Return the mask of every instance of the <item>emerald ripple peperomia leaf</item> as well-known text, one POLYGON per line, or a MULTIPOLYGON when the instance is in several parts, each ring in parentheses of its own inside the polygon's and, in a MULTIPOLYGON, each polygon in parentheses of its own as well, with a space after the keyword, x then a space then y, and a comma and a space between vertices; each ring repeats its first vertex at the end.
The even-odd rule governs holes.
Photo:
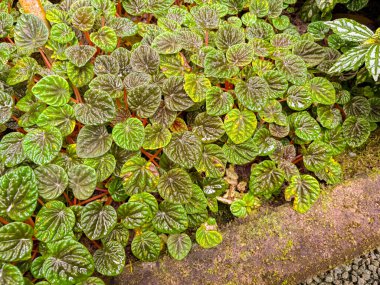
POLYGON ((165 233, 171 234, 178 233, 182 232, 186 230, 188 226, 188 220, 186 212, 184 208, 181 204, 176 203, 172 203, 168 201, 164 201, 160 203, 158 211, 152 221, 152 223, 155 229, 160 232, 165 233))
POLYGON ((125 265, 125 257, 126 259, 124 247, 118 242, 110 241, 104 245, 102 249, 96 250, 94 254, 94 262, 96 271, 100 273, 105 276, 114 276, 118 275, 122 272, 125 265))
POLYGON ((103 126, 91 126, 85 125, 80 131, 77 138, 77 148, 76 150, 79 157, 84 158, 92 158, 101 156, 107 152, 108 152, 111 147, 112 143, 112 136, 107 131, 106 127, 102 125, 103 126))
POLYGON ((107 234, 107 236, 102 239, 102 243, 105 244, 109 243, 110 242, 115 242, 120 243, 123 247, 127 246, 127 245, 129 241, 129 230, 125 223, 121 222, 122 223, 117 223, 109 234, 107 234))
POLYGON ((191 250, 192 244, 190 237, 187 234, 184 233, 180 234, 170 234, 167 240, 167 245, 169 253, 172 257, 178 260, 181 260, 185 258, 191 250))
POLYGON ((172 135, 170 131, 166 128, 160 124, 153 124, 151 125, 147 125, 144 130, 145 132, 143 145, 142 145, 144 149, 157 149, 162 148, 168 145, 171 139, 172 135))
POLYGON ((185 74, 184 79, 185 81, 184 85, 184 89, 191 99, 195 102, 199 102, 203 101, 206 97, 206 93, 207 91, 211 86, 211 84, 208 78, 204 76, 195 74, 185 74))
POLYGON ((216 246, 222 242, 222 236, 217 230, 217 226, 216 222, 214 218, 209 218, 206 223, 204 223, 197 229, 196 234, 196 240, 201 247, 206 248, 211 248, 216 246))
POLYGON ((74 109, 70 105, 66 104, 59 107, 50 106, 45 109, 38 117, 36 124, 41 127, 53 126, 60 130, 60 131, 64 137, 70 134, 74 131, 76 121, 75 120, 75 116, 74 109))
POLYGON ((187 214, 194 214, 201 213, 205 211, 208 205, 208 202, 205 196, 205 194, 199 186, 193 183, 192 188, 192 195, 190 201, 184 204, 183 205, 185 209, 187 214))
POLYGON ((30 160, 39 165, 42 165, 50 162, 56 157, 62 146, 62 134, 56 127, 48 127, 35 129, 26 134, 24 138, 22 143, 23 149, 26 155, 30 160))
POLYGON ((245 110, 241 111, 238 109, 232 109, 226 116, 224 122, 224 127, 226 132, 228 136, 234 143, 239 144, 244 142, 250 138, 253 134, 255 130, 257 125, 257 121, 256 116, 253 111, 245 110))
POLYGON ((5 263, 0 264, 0 273, 1 271, 0 279, 0 283, 5 285, 24 284, 24 281, 23 276, 18 267, 14 265, 5 263))
POLYGON ((139 119, 135 118, 130 118, 123 122, 119 123, 115 125, 112 131, 112 137, 116 144, 122 148, 129 150, 138 150, 142 146, 145 136, 144 127, 142 123, 139 119))
POLYGON ((30 259, 33 245, 32 237, 33 235, 33 229, 30 225, 23 223, 19 222, 15 222, 5 225, 0 228, 0 260, 6 262, 12 262, 30 259))
POLYGON ((46 259, 44 262, 42 271, 46 280, 53 284, 71 285, 86 280, 90 276, 91 276, 94 270, 94 262, 92 257, 84 245, 76 241, 69 239, 65 239, 52 243, 48 243, 48 254, 46 259))
POLYGON ((94 75, 94 72, 92 63, 90 62, 81 67, 79 67, 74 64, 70 62, 66 62, 66 71, 67 75, 71 82, 71 83, 77 87, 82 87, 89 83, 92 79, 94 75))
POLYGON ((95 169, 89 166, 80 164, 70 168, 68 172, 69 184, 70 189, 73 191, 75 197, 80 200, 84 200, 90 198, 93 193, 95 189, 97 181, 97 175, 95 169))
POLYGON ((242 165, 250 162, 254 160, 258 154, 258 150, 256 145, 253 143, 252 138, 240 144, 236 144, 231 141, 233 140, 228 140, 223 146, 223 151, 228 162, 235 164, 242 165))
POLYGON ((145 231, 140 234, 135 236, 133 240, 131 245, 132 253, 138 258, 144 261, 155 261, 158 257, 160 253, 160 238, 153 232, 149 231, 145 231))
POLYGON ((298 176, 293 176, 288 187, 285 190, 285 199, 289 200, 294 197, 294 209, 299 212, 302 213, 306 212, 315 202, 317 200, 320 193, 320 189, 318 181, 313 177, 309 175, 302 175, 298 176))
POLYGON ((146 205, 147 205, 153 216, 155 215, 158 210, 158 203, 156 198, 152 194, 145 192, 141 192, 143 193, 138 193, 131 196, 128 201, 131 202, 140 202, 146 205))
POLYGON ((33 260, 33 261, 31 265, 30 271, 32 274, 34 278, 36 278, 40 279, 44 278, 42 271, 43 261, 44 263, 45 259, 43 256, 40 256, 33 260))
POLYGON ((150 46, 145 45, 141 45, 132 52, 130 60, 130 63, 132 67, 135 71, 148 73, 149 74, 153 73, 157 70, 160 63, 160 58, 158 52, 150 47, 150 46))
POLYGON ((314 77, 308 84, 308 88, 313 102, 328 105, 334 104, 336 100, 335 95, 335 89, 331 82, 329 82, 326 78, 320 77, 314 77))
POLYGON ((81 212, 80 221, 81 227, 86 235, 90 240, 98 240, 103 238, 107 236, 112 230, 115 226, 117 222, 117 215, 116 211, 112 206, 108 205, 103 206, 101 202, 95 201, 86 205, 81 212))
POLYGON ((105 180, 111 176, 114 171, 116 167, 116 160, 115 158, 112 154, 108 153, 104 155, 96 158, 88 158, 84 160, 84 164, 91 167, 95 169, 97 177, 98 182, 100 182, 105 180))
POLYGON ((330 149, 329 145, 321 141, 315 141, 309 145, 307 149, 303 151, 303 160, 306 168, 311 171, 317 171, 324 167, 328 162, 331 156, 330 149))
POLYGON ((154 115, 160 104, 161 95, 161 91, 158 86, 153 84, 147 85, 142 85, 132 89, 129 93, 128 98, 128 104, 131 109, 135 111, 138 116, 143 117, 150 117, 154 115))
POLYGON ((37 183, 33 170, 28 166, 21 166, 6 173, 0 177, 0 215, 4 217, 9 216, 12 220, 19 221, 24 221, 32 215, 37 205, 38 192, 37 183))
POLYGON ((24 138, 24 136, 22 133, 15 132, 4 135, 0 143, 0 161, 2 161, 6 167, 12 167, 17 165, 23 162, 26 158, 25 152, 24 151, 22 147, 22 142, 24 138))
POLYGON ((36 218, 35 229, 35 237, 39 240, 45 242, 52 242, 60 240, 67 236, 69 236, 75 224, 75 216, 72 210, 66 207, 65 204, 59 201, 51 201, 46 203, 38 213, 36 218))
POLYGON ((208 144, 204 146, 203 151, 201 158, 196 166, 195 166, 198 172, 204 172, 206 177, 221 177, 224 175, 227 162, 227 160, 223 151, 222 148, 215 144, 208 144))
POLYGON ((367 119, 358 117, 351 116, 345 120, 343 124, 342 129, 343 135, 347 141, 347 144, 352 147, 358 147, 362 145, 368 138, 370 134, 370 124, 367 119))
POLYGON ((282 185, 284 181, 284 173, 281 169, 277 168, 275 162, 268 160, 266 160, 256 165, 252 165, 251 173, 249 183, 249 188, 251 192, 255 194, 260 196, 269 197, 274 194, 279 190, 282 185))
POLYGON ((118 215, 121 219, 122 223, 129 229, 134 229, 142 226, 148 222, 153 218, 152 213, 149 208, 147 204, 140 202, 136 201, 128 201, 127 203, 123 204, 119 207, 117 211, 118 215))
POLYGON ((159 179, 157 187, 159 194, 166 200, 175 203, 185 203, 189 201, 192 195, 192 182, 190 177, 186 171, 179 168, 175 168, 162 175, 159 179))
POLYGON ((224 133, 224 127, 222 119, 218 117, 209 115, 205 112, 204 112, 197 115, 194 121, 193 130, 193 132, 199 136, 203 143, 209 143, 214 142, 221 138, 224 133))
POLYGON ((305 83, 306 82, 307 74, 307 69, 306 64, 300 56, 289 54, 278 60, 276 60, 276 66, 286 77, 288 81, 294 84, 301 85, 305 83))
POLYGON ((0 119, 0 124, 7 122, 11 117, 12 113, 12 108, 14 104, 13 101, 12 97, 6 93, 0 90, 0 112, 1 110, 0 119))
POLYGON ((69 101, 70 97, 70 90, 68 82, 60 76, 56 75, 50 75, 43 78, 37 82, 35 86, 33 86, 32 91, 35 96, 40 100, 45 103, 52 106, 61 106, 65 104, 69 101))
POLYGON ((37 167, 34 171, 36 177, 39 195, 43 198, 47 200, 52 200, 58 198, 64 191, 68 185, 68 178, 67 174, 63 168, 57 165, 53 164, 49 164, 37 167))
POLYGON ((147 161, 143 158, 136 156, 126 161, 121 170, 119 175, 122 179, 124 188, 126 194, 131 195, 138 193, 145 192, 152 192, 157 185, 159 176, 159 172, 153 163, 147 161))
POLYGON ((256 76, 251 77, 246 81, 239 81, 236 85, 236 95, 240 102, 246 107, 250 110, 255 111, 260 110, 265 103, 269 96, 269 87, 267 82, 263 78, 256 76))
POLYGON ((227 113, 232 109, 234 101, 233 97, 230 93, 226 92, 223 92, 222 88, 216 87, 212 87, 207 90, 206 95, 206 106, 207 114, 211 115, 212 116, 216 116, 223 115, 227 113))
POLYGON ((318 123, 308 112, 304 111, 303 112, 293 113, 291 117, 291 119, 292 125, 295 131, 295 134, 300 138, 307 141, 311 141, 318 138, 319 134, 320 136, 321 129, 318 123))
POLYGON ((82 67, 85 66, 88 61, 93 57, 96 52, 96 48, 92 46, 88 45, 76 45, 68 47, 65 51, 65 54, 68 60, 72 63, 78 67, 82 67))
MULTIPOLYGON (((76 284, 80 285, 105 285, 104 281, 101 279, 97 277, 90 277, 88 278, 84 281, 76 284)), ((44 284, 47 285, 49 284, 44 284)), ((41 285, 43 285, 42 283, 41 285)))

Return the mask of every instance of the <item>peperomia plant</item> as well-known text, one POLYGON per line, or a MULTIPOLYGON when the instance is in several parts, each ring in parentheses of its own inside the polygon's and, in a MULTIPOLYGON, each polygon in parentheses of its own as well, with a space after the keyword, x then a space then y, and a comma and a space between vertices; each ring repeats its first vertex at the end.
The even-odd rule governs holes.
MULTIPOLYGON (((302 35, 281 11, 296 1, 274 0, 186 2, 159 1, 64 0, 54 4, 43 0, 47 22, 24 9, 12 8, 12 1, 0 2, 0 131, 0 223, 0 279, 2 284, 31 284, 30 277, 42 284, 103 284, 100 279, 91 276, 95 271, 104 276, 114 276, 121 273, 128 257, 124 248, 130 247, 132 254, 143 261, 155 261, 166 246, 172 258, 183 259, 192 247, 192 235, 203 248, 211 248, 223 242, 214 215, 218 210, 218 201, 228 203, 234 216, 245 217, 263 202, 284 193, 286 200, 294 200, 294 209, 302 213, 311 207, 320 194, 320 180, 333 185, 341 181, 342 169, 334 157, 349 148, 363 145, 380 120, 380 100, 373 80, 362 72, 353 74, 329 73, 330 68, 341 63, 338 37, 325 40, 331 47, 322 44, 328 29, 319 22, 302 35), (233 168, 240 165, 250 166, 249 181, 243 181, 233 168)), ((347 45, 351 33, 339 37, 347 45)), ((369 38, 374 34, 366 29, 369 38)))

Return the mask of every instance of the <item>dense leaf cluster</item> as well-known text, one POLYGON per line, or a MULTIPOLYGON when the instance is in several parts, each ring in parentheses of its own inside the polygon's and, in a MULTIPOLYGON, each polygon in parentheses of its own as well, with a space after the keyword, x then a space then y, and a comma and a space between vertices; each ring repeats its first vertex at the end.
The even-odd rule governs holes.
POLYGON ((212 248, 223 241, 212 213, 218 212, 218 201, 228 203, 234 216, 245 217, 264 201, 280 195, 293 202, 295 210, 302 213, 308 210, 320 195, 320 180, 333 185, 342 180, 342 169, 334 158, 349 148, 363 145, 380 120, 380 93, 375 85, 379 75, 379 34, 349 19, 310 23, 307 33, 301 34, 282 11, 293 9, 294 0, 231 0, 186 2, 166 0, 64 0, 56 4, 43 1, 48 27, 43 19, 7 5, 7 1, 0 3, 0 198, 0 284, 32 284, 23 274, 41 281, 37 284, 103 284, 101 280, 91 276, 95 271, 108 277, 122 273, 127 257, 125 247, 130 247, 132 254, 143 261, 155 261, 166 247, 172 258, 183 259, 191 249, 193 236, 203 248, 212 248), (251 166, 249 181, 241 181, 234 170, 235 165, 251 166))

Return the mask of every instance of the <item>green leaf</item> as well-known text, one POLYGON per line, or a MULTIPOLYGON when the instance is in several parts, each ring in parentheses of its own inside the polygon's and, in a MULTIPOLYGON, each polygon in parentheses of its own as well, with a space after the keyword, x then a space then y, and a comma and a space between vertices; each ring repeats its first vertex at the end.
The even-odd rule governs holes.
POLYGON ((126 60, 128 64, 129 62, 129 58, 130 56, 129 51, 126 51, 129 53, 123 53, 119 50, 124 48, 119 48, 121 49, 117 49, 110 55, 100 55, 96 57, 94 64, 94 71, 96 75, 108 74, 111 75, 118 75, 120 71, 120 68, 119 64, 121 64, 120 60, 126 60), (120 55, 121 58, 116 58, 116 55, 120 55), (111 55, 115 55, 115 57, 113 56, 111 55), (123 57, 126 56, 126 58, 123 57))
POLYGON ((370 129, 370 124, 367 119, 353 116, 349 116, 344 122, 342 128, 343 137, 346 139, 348 145, 352 147, 358 147, 362 145, 366 142, 369 137, 371 132, 370 129))
POLYGON ((62 134, 62 136, 67 136, 73 132, 76 124, 75 115, 74 109, 70 105, 66 104, 59 107, 49 106, 39 114, 36 124, 40 127, 44 128, 48 126, 53 126, 57 128, 62 134))
POLYGON ((267 101, 265 105, 263 105, 262 110, 258 112, 261 119, 268 123, 277 123, 275 124, 286 126, 287 124, 287 120, 286 116, 283 112, 281 103, 276 100, 269 100, 271 101, 267 101))
POLYGON ((157 213, 158 209, 158 203, 156 197, 151 194, 146 192, 142 192, 142 193, 133 194, 128 201, 129 202, 139 202, 144 204, 148 206, 149 209, 153 216, 157 213))
POLYGON ((84 6, 86 7, 81 7, 77 9, 73 12, 71 20, 73 26, 83 32, 91 30, 94 25, 95 21, 95 12, 93 7, 89 6, 84 6))
POLYGON ((6 285, 24 284, 23 275, 18 268, 14 265, 4 263, 0 265, 0 273, 1 271, 0 279, 0 283, 6 285))
POLYGON ((320 189, 318 181, 313 177, 309 175, 301 175, 299 176, 293 176, 288 187, 285 190, 285 197, 288 201, 294 197, 294 209, 300 213, 304 213, 310 209, 310 208, 315 202, 318 198, 320 193, 320 189))
POLYGON ((256 165, 252 165, 249 183, 249 188, 252 193, 259 196, 269 197, 278 192, 284 181, 284 173, 281 169, 277 168, 275 162, 268 160, 266 160, 256 165))
POLYGON ((256 151, 256 154, 260 156, 264 156, 271 155, 275 150, 278 144, 278 141, 272 137, 268 129, 264 128, 259 128, 261 129, 257 130, 252 139, 252 143, 255 147, 256 151))
POLYGON ((253 143, 253 139, 252 138, 240 144, 236 144, 231 141, 233 140, 229 140, 224 144, 222 149, 228 162, 233 163, 231 164, 243 165, 248 163, 254 160, 256 157, 258 153, 257 146, 253 143))
POLYGON ((68 172, 69 182, 69 186, 73 192, 75 197, 80 200, 85 200, 91 197, 95 189, 97 181, 97 177, 96 172, 93 168, 88 166, 80 164, 70 168, 68 172))
POLYGON ((35 237, 39 240, 45 242, 54 242, 62 239, 67 236, 69 236, 75 224, 75 216, 72 210, 66 207, 65 204, 59 201, 50 201, 44 205, 38 213, 36 217, 35 228, 35 237))
POLYGON ((76 241, 69 239, 63 240, 48 244, 48 254, 43 266, 43 273, 46 280, 53 284, 71 285, 86 280, 90 276, 91 276, 94 270, 94 262, 92 257, 84 245, 76 241))
POLYGON ((131 195, 136 193, 147 192, 152 192, 157 185, 159 176, 159 172, 153 163, 147 161, 143 158, 136 156, 126 161, 121 170, 119 175, 123 180, 123 184, 126 194, 131 195))
POLYGON ((205 143, 209 143, 214 142, 221 138, 225 131, 224 130, 224 125, 222 120, 220 117, 216 117, 210 116, 205 112, 201 113, 199 113, 196 117, 194 122, 192 131, 197 135, 198 135, 202 142, 205 143))
POLYGON ((357 70, 362 66, 365 61, 365 58, 367 53, 369 49, 369 47, 365 45, 360 45, 349 50, 342 55, 329 70, 328 72, 332 74, 336 74, 341 73, 345 71, 352 70, 357 70))
POLYGON ((152 221, 154 228, 159 232, 171 234, 178 233, 182 232, 186 230, 188 226, 188 221, 186 212, 184 208, 181 204, 169 202, 170 201, 164 201, 159 204, 159 209, 152 221))
POLYGON ((251 0, 249 8, 250 12, 256 15, 260 18, 267 16, 269 12, 269 4, 268 0, 251 0))
POLYGON ((276 65, 277 69, 283 73, 286 77, 288 81, 294 84, 298 85, 302 85, 306 82, 307 76, 307 67, 305 61, 300 57, 296 55, 289 54, 277 60, 276 61, 276 65))
POLYGON ((12 262, 30 259, 31 257, 31 252, 33 247, 33 243, 32 239, 33 235, 33 228, 29 225, 24 223, 18 222, 14 222, 9 224, 5 225, 0 228, 0 260, 7 262, 12 262))
POLYGON ((303 151, 303 161, 306 168, 307 169, 314 172, 319 170, 325 166, 328 162, 331 157, 331 154, 329 145, 321 141, 314 141, 308 146, 307 150, 303 151))
POLYGON ((227 114, 225 118, 224 123, 225 130, 229 138, 236 144, 242 143, 249 139, 253 134, 257 126, 257 121, 256 116, 253 111, 245 110, 241 111, 238 109, 233 109, 227 114))
POLYGON ((190 177, 186 171, 180 168, 175 168, 170 170, 161 176, 158 182, 157 188, 159 193, 161 197, 170 202, 175 203, 185 203, 189 201, 192 195, 192 182, 190 177))
POLYGON ((309 89, 304 86, 300 86, 294 85, 288 89, 287 94, 287 105, 292 109, 297 111, 301 111, 306 109, 310 107, 313 101, 310 94, 309 89))
POLYGON ((194 184, 192 186, 192 195, 190 201, 183 205, 185 209, 187 214, 195 214, 204 212, 207 208, 208 204, 208 202, 203 191, 202 190, 198 185, 194 184))
POLYGON ((37 72, 38 64, 36 60, 32 58, 28 57, 23 57, 18 60, 14 66, 10 69, 9 74, 6 80, 8 85, 15 85, 17 84, 28 80, 37 72))
POLYGON ((374 81, 378 81, 380 74, 380 44, 375 44, 370 46, 366 55, 365 60, 365 64, 367 69, 372 76, 374 80, 374 81))
POLYGON ((276 98, 282 96, 288 89, 288 83, 285 76, 280 72, 276 70, 269 70, 264 73, 263 76, 268 85, 270 90, 269 91, 268 97, 270 96, 271 98, 276 97, 276 98))
MULTIPOLYGON (((368 100, 370 104, 370 108, 371 108, 370 112, 368 115, 368 120, 371 122, 380 122, 380 98, 376 98, 378 97, 374 98, 371 98, 368 100)), ((0 158, 1 156, 1 142, 0 144, 0 158)))
POLYGON ((184 84, 184 89, 190 98, 195 102, 200 102, 206 99, 206 93, 207 91, 211 86, 209 79, 202 75, 199 75, 191 73, 189 74, 185 74, 184 79, 185 83, 184 84))
POLYGON ((239 81, 236 85, 235 89, 236 95, 240 103, 250 110, 255 111, 259 111, 268 99, 270 90, 267 82, 262 78, 257 76, 253 76, 246 81, 239 81))
POLYGON ((237 66, 231 66, 228 62, 223 52, 219 50, 212 50, 206 54, 206 56, 204 60, 204 72, 207 77, 226 78, 230 78, 236 75, 239 71, 239 67, 237 66))
POLYGON ((0 177, 0 215, 4 217, 7 216, 16 221, 24 221, 32 215, 37 205, 38 193, 35 176, 32 169, 28 166, 21 166, 6 173, 0 177))
POLYGON ((94 158, 88 158, 84 160, 84 164, 91 167, 95 169, 97 176, 97 182, 101 182, 105 180, 111 176, 114 171, 116 167, 116 161, 115 157, 111 154, 110 153, 106 153, 106 154, 100 157, 94 158))
POLYGON ((91 81, 94 76, 93 63, 89 62, 85 65, 82 67, 78 67, 72 63, 71 62, 67 62, 66 67, 66 69, 68 77, 73 84, 77 87, 82 87, 86 85, 91 81))
POLYGON ((6 167, 13 167, 23 162, 26 158, 25 154, 22 147, 22 142, 24 138, 24 134, 17 132, 12 132, 3 136, 0 145, 0 161, 3 162, 6 167))
POLYGON ((48 29, 42 20, 36 16, 32 14, 22 14, 18 19, 17 23, 14 30, 14 38, 16 46, 24 53, 28 54, 32 53, 36 49, 42 47, 47 42, 49 35, 48 29))
POLYGON ((116 242, 120 244, 124 247, 126 247, 129 242, 129 230, 124 223, 117 223, 110 233, 104 238, 102 239, 102 243, 105 244, 107 244, 111 242, 116 242))
POLYGON ((218 245, 222 242, 222 236, 217 230, 217 226, 216 222, 214 218, 209 218, 207 222, 204 223, 197 229, 196 234, 196 240, 198 244, 202 247, 207 249, 210 248, 214 247, 218 245))
POLYGON ((40 80, 33 86, 32 91, 35 96, 40 100, 45 103, 52 106, 61 106, 66 104, 69 100, 71 95, 69 85, 67 81, 63 77, 56 75, 49 75, 44 77, 40 80))
POLYGON ((22 145, 25 153, 30 160, 39 165, 42 165, 48 163, 53 160, 61 149, 62 145, 62 137, 61 132, 57 128, 53 127, 46 127, 44 128, 38 128, 31 131, 25 135, 22 145))
POLYGON ((293 53, 296 55, 301 57, 305 62, 308 67, 312 67, 316 66, 322 62, 325 58, 326 57, 326 53, 324 48, 318 44, 312 41, 306 40, 302 40, 296 42, 293 48, 293 53))
POLYGON ((158 52, 149 46, 147 45, 141 45, 132 52, 130 60, 130 64, 132 67, 134 71, 140 72, 144 72, 150 74, 154 73, 158 68, 160 64, 160 58, 158 52))
POLYGON ((177 33, 171 32, 163 32, 156 36, 153 41, 151 45, 158 53, 163 54, 174 54, 182 50, 182 46, 177 33))
POLYGON ((107 92, 111 97, 112 98, 120 98, 123 94, 124 86, 122 81, 118 76, 111 74, 100 74, 90 82, 89 86, 91 89, 95 89, 107 92))
POLYGON ((111 28, 107 26, 103 26, 96 32, 91 33, 90 36, 91 41, 102 50, 106 52, 111 52, 116 48, 117 44, 117 36, 115 31, 111 28))
POLYGON ((64 191, 68 185, 68 177, 64 169, 58 165, 52 164, 48 164, 41 166, 37 167, 34 171, 38 185, 37 183, 38 188, 38 192, 41 197, 47 200, 52 200, 58 198, 64 191))
POLYGON ((115 276, 121 274, 125 265, 125 252, 124 248, 121 244, 117 242, 112 241, 105 244, 102 249, 96 250, 94 254, 94 259, 95 267, 96 271, 105 276, 115 276))
POLYGON ((160 253, 160 243, 161 245, 160 239, 156 234, 150 231, 145 231, 140 234, 135 236, 132 242, 131 247, 133 255, 143 261, 153 261, 157 260, 160 253))
POLYGON ((316 176, 321 180, 327 181, 326 182, 326 183, 331 185, 335 185, 343 181, 343 172, 341 167, 340 164, 333 159, 331 158, 329 162, 322 168, 318 171, 315 172, 316 176))
POLYGON ((343 108, 345 113, 348 115, 346 116, 366 117, 368 116, 371 110, 371 108, 369 100, 363 96, 355 96, 346 104, 345 104, 343 108))
POLYGON ((12 110, 14 103, 12 97, 6 93, 0 90, 0 112, 1 110, 0 117, 0 124, 6 123, 11 117, 12 115, 12 110))
MULTIPOLYGON (((108 26, 112 28, 115 32, 117 36, 118 37, 122 38, 132 36, 136 34, 138 30, 138 26, 131 20, 128 18, 117 17, 113 17, 107 21, 108 26)), ((112 7, 116 7, 113 5, 112 3, 112 7)))
MULTIPOLYGON (((97 277, 91 277, 87 278, 85 281, 78 283, 76 284, 78 285, 105 285, 104 281, 101 279, 97 277)), ((45 284, 43 285, 47 285, 49 284, 45 284)), ((42 285, 41 283, 40 285, 42 285)))
POLYGON ((121 219, 122 223, 129 229, 133 229, 138 228, 149 222, 153 217, 151 212, 147 204, 141 202, 129 201, 127 203, 123 204, 119 207, 117 211, 118 215, 121 219))
POLYGON ((358 42, 362 42, 372 37, 374 33, 370 30, 367 26, 360 24, 354 20, 350 19, 342 18, 341 19, 337 19, 333 21, 324 22, 324 24, 330 27, 335 33, 339 35, 341 39, 349 41, 358 42))
POLYGON ((100 126, 89 126, 87 125, 80 129, 77 139, 77 153, 79 157, 84 158, 93 158, 101 156, 108 152, 111 147, 112 143, 112 135, 108 133, 106 128, 104 125, 100 126))
POLYGON ((233 97, 230 93, 226 92, 223 92, 222 88, 216 87, 212 87, 207 90, 206 95, 206 106, 207 114, 211 115, 212 116, 218 116, 223 115, 227 113, 232 109, 234 101, 233 97))
POLYGON ((235 26, 230 24, 223 24, 222 27, 221 25, 216 33, 216 36, 215 43, 219 50, 227 51, 229 47, 231 47, 235 45, 244 43, 245 39, 244 30, 240 27, 235 26))
POLYGON ((248 213, 247 211, 247 207, 246 202, 240 199, 236 199, 238 200, 233 201, 231 205, 230 206, 230 210, 233 215, 239 218, 246 217, 248 213))
POLYGON ((195 166, 198 172, 204 172, 207 177, 221 177, 224 175, 227 162, 227 160, 221 147, 215 144, 206 144, 203 149, 203 153, 200 160, 196 166, 195 166))
POLYGON ((8 14, 4 12, 0 12, 0 37, 3 38, 7 36, 10 32, 13 26, 14 19, 13 18, 11 14, 8 14))
POLYGON ((117 215, 116 211, 112 206, 108 205, 103 206, 101 202, 95 201, 86 205, 81 212, 80 221, 81 227, 86 235, 90 240, 98 240, 103 238, 107 236, 112 230, 115 226, 117 222, 117 215))
POLYGON ((86 65, 90 59, 94 56, 96 52, 96 48, 92 46, 88 45, 76 45, 68 47, 65 51, 65 54, 68 60, 73 64, 78 67, 82 67, 86 65))
POLYGON ((172 76, 164 81, 162 88, 162 93, 164 96, 164 101, 166 106, 169 110, 176 111, 183 111, 193 106, 194 104, 193 100, 188 96, 184 90, 184 81, 182 76, 172 76))
POLYGON ((325 78, 323 77, 314 77, 308 84, 307 88, 309 89, 310 95, 313 101, 313 102, 322 104, 326 105, 330 105, 334 104, 336 100, 335 89, 331 82, 325 78))
POLYGON ((199 161, 202 151, 202 143, 200 139, 194 134, 188 131, 180 133, 173 133, 172 138, 169 144, 164 148, 164 152, 169 158, 169 159, 178 164, 182 167, 187 168, 187 169, 192 167, 199 161))
POLYGON ((128 97, 128 105, 131 110, 135 111, 137 116, 144 118, 152 117, 158 108, 160 104, 161 94, 161 90, 157 85, 153 84, 143 85, 134 88, 129 92, 128 97))
POLYGON ((143 144, 143 148, 147 150, 148 149, 157 149, 162 148, 168 145, 171 139, 172 135, 170 131, 166 128, 163 126, 159 124, 154 124, 150 125, 150 124, 145 127, 145 136, 143 144))
POLYGON ((341 114, 339 110, 335 108, 331 108, 330 106, 320 106, 317 108, 318 120, 322 126, 329 129, 333 129, 335 128, 342 123, 342 118, 341 114))
POLYGON ((124 122, 116 124, 112 130, 112 137, 116 144, 122 148, 129 150, 139 150, 143 143, 145 138, 144 127, 142 123, 139 119, 135 118, 129 118, 124 122))
POLYGON ((75 33, 71 28, 71 27, 64 23, 57 23, 52 26, 50 33, 50 39, 62 44, 64 44, 68 43, 73 40, 74 36, 75 38, 75 33))
POLYGON ((181 260, 185 258, 191 250, 192 244, 190 237, 186 234, 185 233, 181 233, 181 234, 170 234, 167 240, 167 245, 169 254, 175 259, 177 260, 181 260))
POLYGON ((302 111, 302 112, 293 113, 291 116, 292 125, 295 131, 295 134, 300 138, 307 141, 311 141, 317 139, 321 133, 321 129, 317 121, 306 111, 302 111))
POLYGON ((85 103, 79 103, 74 106, 75 114, 77 120, 86 125, 99 125, 107 123, 114 119, 116 112, 114 103, 111 97, 106 92, 98 90, 93 90, 89 89, 84 95, 85 103))
POLYGON ((252 46, 246 43, 240 43, 229 47, 226 53, 226 58, 228 62, 234 66, 237 66, 242 67, 247 65, 251 63, 252 60, 254 55, 254 50, 253 52, 252 46))
POLYGON ((36 258, 35 258, 32 263, 31 266, 30 271, 32 274, 34 278, 36 278, 40 279, 44 278, 42 271, 43 262, 45 261, 45 257, 41 256, 40 256, 36 258))

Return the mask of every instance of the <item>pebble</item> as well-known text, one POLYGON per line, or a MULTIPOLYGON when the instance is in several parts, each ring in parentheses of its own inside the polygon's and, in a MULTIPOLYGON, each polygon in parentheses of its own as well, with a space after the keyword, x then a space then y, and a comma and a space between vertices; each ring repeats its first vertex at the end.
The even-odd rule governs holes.
POLYGON ((380 285, 380 248, 378 248, 373 251, 363 256, 355 258, 350 264, 343 265, 317 276, 311 277, 304 282, 297 285, 332 285, 330 284, 338 285, 380 285))

